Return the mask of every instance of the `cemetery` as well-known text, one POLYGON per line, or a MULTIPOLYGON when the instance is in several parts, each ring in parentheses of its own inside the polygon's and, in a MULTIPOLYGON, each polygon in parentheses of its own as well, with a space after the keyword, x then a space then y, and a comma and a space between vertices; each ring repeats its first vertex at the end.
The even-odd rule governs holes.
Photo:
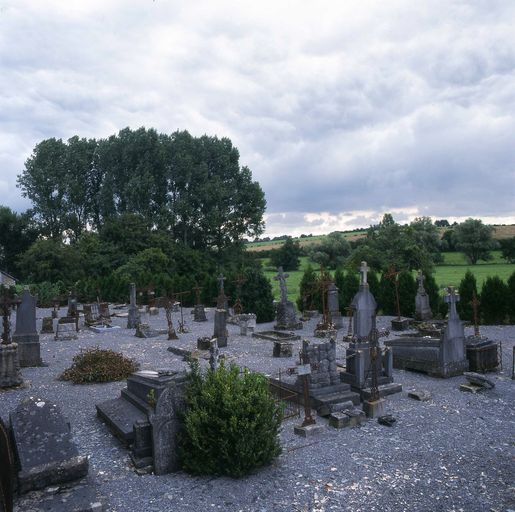
POLYGON ((240 299, 241 287, 231 300, 225 291, 223 274, 218 275, 216 306, 203 306, 197 285, 194 308, 184 308, 180 302, 165 297, 142 305, 134 283, 127 288, 127 304, 82 303, 70 292, 67 307, 37 308, 37 298, 26 290, 16 298, 4 293, 1 299, 3 320, 0 368, 0 448, 3 461, 2 480, 3 510, 11 510, 7 504, 13 497, 15 511, 253 510, 257 511, 396 510, 441 510, 508 510, 513 498, 513 430, 515 423, 512 359, 515 343, 515 327, 490 325, 464 324, 457 313, 460 296, 451 286, 445 296, 448 312, 445 319, 434 321, 421 274, 413 301, 416 315, 401 333, 390 328, 397 316, 377 316, 377 304, 368 284, 369 265, 363 261, 359 267, 359 285, 345 316, 341 316, 336 285, 328 281, 323 287, 323 311, 300 315, 288 297, 288 276, 280 267, 276 275, 281 291, 274 320, 260 324, 240 299), (238 477, 195 474, 202 461, 182 460, 179 441, 192 360, 203 373, 236 366, 252 375, 265 374, 276 403, 283 411, 273 461, 248 473, 237 466, 223 468, 222 473, 238 477), (79 385, 64 377, 79 356, 97 352, 100 359, 102 350, 122 354, 128 371, 119 381, 88 383, 88 368, 79 385), (320 338, 321 326, 331 334, 320 338))

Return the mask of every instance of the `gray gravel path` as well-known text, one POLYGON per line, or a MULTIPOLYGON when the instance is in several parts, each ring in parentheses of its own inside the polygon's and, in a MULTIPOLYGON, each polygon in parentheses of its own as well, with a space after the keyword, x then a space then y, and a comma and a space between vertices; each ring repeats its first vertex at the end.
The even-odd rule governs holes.
MULTIPOLYGON (((131 465, 128 453, 95 416, 95 403, 118 396, 125 382, 79 386, 56 380, 57 376, 71 364, 72 357, 81 349, 97 345, 118 350, 140 362, 142 369, 186 368, 180 357, 167 351, 170 344, 188 348, 196 347, 196 337, 213 334, 212 312, 208 313, 209 322, 200 325, 187 321, 192 333, 180 335, 180 341, 169 342, 166 338, 140 339, 133 336, 133 331, 122 329, 104 335, 82 330, 77 341, 54 341, 51 335, 41 335, 42 356, 49 367, 23 369, 23 375, 29 384, 27 388, 0 392, 0 415, 5 419, 23 397, 37 395, 60 405, 71 422, 74 436, 81 452, 90 456, 90 480, 94 482, 111 512, 190 511, 198 512, 215 510, 268 512, 305 511, 425 511, 504 512, 515 507, 515 381, 510 380, 512 348, 515 342, 515 326, 490 326, 482 328, 482 333, 503 344, 504 371, 491 375, 496 384, 495 389, 475 395, 458 391, 458 385, 466 380, 462 376, 444 380, 404 371, 394 371, 395 381, 403 384, 403 392, 388 398, 387 411, 397 417, 397 423, 389 429, 372 420, 357 428, 337 430, 327 426, 321 435, 306 439, 293 435, 293 426, 300 421, 293 418, 284 422, 281 435, 283 453, 273 465, 243 479, 193 477, 181 472, 165 476, 137 475, 131 465), (407 398, 407 390, 428 389, 434 398, 426 403, 407 398)), ((229 324, 229 347, 220 351, 241 365, 270 374, 294 365, 296 358, 272 359, 272 342, 237 336, 238 328, 229 324)), ((15 511, 22 512, 37 510, 41 494, 31 493, 18 499, 15 511)), ((165 328, 165 317, 162 313, 149 319, 152 326, 165 328)), ((302 336, 311 340, 316 319, 305 324, 302 336)), ((379 317, 378 328, 387 327, 390 317, 379 317)), ((126 319, 116 318, 113 323, 125 327, 126 319)), ((273 324, 261 324, 257 330, 271 329, 273 324)), ((48 314, 48 310, 38 310, 38 317, 48 314)), ((343 354, 344 346, 340 340, 338 351, 343 354)), ((326 420, 318 419, 319 424, 327 425, 326 420)), ((295 342, 296 354, 301 342, 295 342)))

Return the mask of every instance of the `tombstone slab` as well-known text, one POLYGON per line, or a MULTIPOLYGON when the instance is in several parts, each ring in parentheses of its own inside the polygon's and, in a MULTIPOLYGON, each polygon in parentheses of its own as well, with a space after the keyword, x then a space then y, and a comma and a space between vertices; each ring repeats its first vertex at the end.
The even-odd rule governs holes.
POLYGON ((28 289, 25 289, 22 295, 20 304, 18 305, 16 315, 16 328, 11 340, 18 344, 18 356, 20 367, 29 367, 42 366, 43 364, 40 353, 40 347, 39 336, 36 329, 36 306, 37 298, 31 295, 28 289))
POLYGON ((423 283, 425 278, 421 270, 418 275, 417 279, 419 283, 417 293, 415 299, 415 318, 418 320, 424 321, 428 320, 432 318, 432 313, 429 301, 429 297, 424 287, 423 283))
POLYGON ((130 329, 136 328, 136 327, 141 321, 139 309, 136 303, 136 287, 135 283, 130 283, 130 303, 128 311, 128 317, 127 328, 130 329))
POLYGON ((206 322, 207 320, 205 309, 203 305, 198 304, 194 306, 193 314, 195 323, 196 322, 206 322))
POLYGON ((428 401, 431 399, 431 395, 429 391, 424 390, 416 391, 418 390, 414 390, 409 392, 408 393, 408 397, 418 401, 428 401))
POLYGON ((73 442, 69 424, 65 419, 58 406, 40 398, 30 397, 23 400, 10 415, 11 426, 20 468, 18 475, 18 488, 21 493, 81 478, 88 473, 88 457, 80 455, 76 446, 73 442))
POLYGON ((18 359, 18 346, 14 343, 7 344, 9 345, 0 344, 0 388, 14 387, 23 384, 23 378, 21 374, 18 359))
POLYGON ((42 325, 41 334, 52 334, 54 333, 53 322, 53 318, 51 317, 44 317, 42 320, 42 325))
POLYGON ((228 333, 226 325, 227 321, 227 314, 226 310, 217 308, 215 311, 214 324, 214 332, 213 337, 217 339, 219 348, 226 347, 228 338, 228 333))

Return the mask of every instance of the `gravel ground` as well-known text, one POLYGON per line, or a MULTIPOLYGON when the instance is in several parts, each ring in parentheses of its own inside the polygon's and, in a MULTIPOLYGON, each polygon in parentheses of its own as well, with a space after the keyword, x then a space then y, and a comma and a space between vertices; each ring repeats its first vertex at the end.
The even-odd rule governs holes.
MULTIPOLYGON (((403 385, 403 392, 387 398, 387 412, 398 418, 394 427, 385 427, 372 420, 359 427, 337 430, 328 426, 324 418, 316 421, 326 427, 320 435, 306 439, 293 435, 293 426, 301 421, 297 418, 285 420, 281 434, 283 453, 274 464, 242 479, 193 477, 181 472, 163 476, 137 475, 130 463, 129 454, 96 416, 95 404, 118 396, 125 382, 79 386, 56 380, 79 350, 96 345, 117 350, 139 361, 142 369, 182 369, 186 366, 181 357, 166 351, 170 344, 194 349, 197 337, 213 334, 212 311, 208 311, 209 322, 198 324, 188 321, 191 333, 181 335, 179 341, 168 341, 165 336, 142 340, 124 328, 105 334, 82 330, 77 341, 54 341, 53 335, 41 335, 41 354, 48 367, 22 369, 28 387, 0 392, 0 414, 5 420, 23 397, 36 395, 59 404, 71 423, 74 437, 81 453, 90 455, 89 480, 95 484, 108 512, 209 511, 213 510, 269 512, 296 511, 423 511, 506 512, 515 506, 515 381, 511 380, 511 358, 515 337, 515 326, 490 326, 481 328, 481 333, 503 343, 503 371, 489 375, 496 383, 495 389, 478 394, 462 393, 457 388, 464 378, 438 379, 415 373, 394 370, 394 380, 403 385), (417 402, 407 397, 407 390, 429 390, 433 396, 429 402, 417 402)), ((287 359, 272 359, 272 342, 237 335, 238 327, 229 325, 229 346, 220 351, 239 364, 270 374, 294 365, 298 356, 287 359)), ((15 510, 21 512, 37 510, 42 493, 30 493, 18 499, 15 510)), ((310 320, 299 334, 311 340, 316 320, 310 320)), ((165 328, 165 316, 162 311, 159 316, 148 318, 152 326, 165 328)), ((379 317, 378 328, 386 328, 391 317, 379 317)), ((343 355, 342 331, 338 332, 338 354, 343 355)), ((125 328, 126 318, 114 318, 114 324, 125 328)), ((273 329, 273 324, 260 324, 257 330, 273 329)), ((49 314, 49 310, 38 310, 38 317, 49 314)), ((301 341, 295 342, 295 355, 301 341)))

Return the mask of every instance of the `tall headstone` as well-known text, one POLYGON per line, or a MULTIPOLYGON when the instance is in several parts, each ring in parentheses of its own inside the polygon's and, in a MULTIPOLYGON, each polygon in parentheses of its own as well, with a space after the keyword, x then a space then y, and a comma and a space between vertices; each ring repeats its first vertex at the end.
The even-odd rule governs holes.
POLYGON ((284 273, 282 267, 278 267, 278 274, 273 278, 279 282, 281 299, 277 306, 276 321, 275 330, 295 330, 302 329, 303 326, 301 322, 297 320, 295 306, 287 297, 287 293, 286 278, 290 276, 284 273))
POLYGON ((153 456, 154 474, 159 475, 165 474, 179 470, 179 462, 177 436, 180 429, 179 413, 184 409, 184 393, 183 388, 172 382, 162 393, 157 401, 154 412, 149 415, 149 419, 152 427, 152 450, 153 456))
POLYGON ((195 291, 195 304, 193 312, 194 316, 194 322, 203 322, 207 321, 207 319, 204 306, 201 304, 200 295, 202 288, 197 285, 193 290, 195 291))
POLYGON ((209 353, 210 354, 209 361, 210 369, 214 371, 216 371, 218 367, 219 359, 219 354, 218 341, 216 338, 212 338, 210 342, 209 353))
POLYGON ((415 319, 424 321, 432 318, 432 313, 429 301, 429 297, 424 287, 424 282, 425 278, 422 272, 423 271, 419 271, 417 278, 418 282, 418 287, 416 296, 415 301, 415 319))
POLYGON ((80 455, 77 448, 72 439, 69 422, 65 419, 57 405, 50 403, 44 399, 35 397, 29 397, 24 399, 10 415, 11 426, 19 462, 18 485, 20 493, 43 488, 50 485, 62 483, 80 478, 86 475, 88 471, 88 457, 80 455))
POLYGON ((361 393, 362 398, 368 398, 372 384, 372 375, 377 376, 377 383, 381 396, 402 391, 402 386, 393 382, 392 350, 387 348, 378 355, 375 361, 371 361, 371 348, 374 341, 372 336, 376 331, 376 301, 369 289, 367 279, 368 267, 364 260, 360 267, 361 279, 359 289, 352 301, 351 306, 353 317, 353 335, 347 338, 351 341, 346 351, 346 370, 341 373, 341 380, 350 384, 352 389, 361 393), (375 369, 372 364, 376 365, 375 369))
POLYGON ((21 367, 33 367, 43 365, 41 358, 39 336, 36 327, 36 297, 31 295, 28 289, 25 289, 21 298, 21 302, 17 308, 16 317, 16 328, 12 338, 13 342, 18 343, 18 353, 19 363, 21 367))
POLYGON ((136 328, 141 321, 139 310, 136 301, 136 287, 135 283, 130 283, 130 302, 128 312, 128 317, 127 328, 130 329, 136 328))
POLYGON ((339 307, 339 290, 333 281, 327 286, 327 306, 330 316, 332 323, 336 329, 341 329, 343 326, 343 319, 339 307))
POLYGON ((228 338, 227 321, 227 313, 225 309, 218 309, 218 307, 215 311, 214 322, 214 332, 213 337, 218 339, 218 347, 226 347, 228 338))

